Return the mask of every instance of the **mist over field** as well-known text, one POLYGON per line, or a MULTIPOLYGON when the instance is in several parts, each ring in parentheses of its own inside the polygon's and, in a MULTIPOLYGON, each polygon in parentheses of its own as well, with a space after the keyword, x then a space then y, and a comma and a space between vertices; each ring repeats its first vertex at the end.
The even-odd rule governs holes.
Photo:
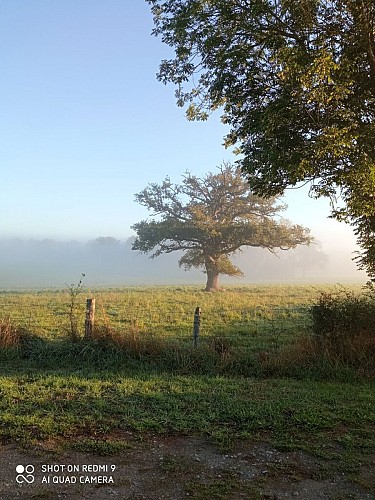
MULTIPOLYGON (((131 250, 133 238, 121 241, 111 237, 101 237, 85 242, 69 241, 9 239, 0 241, 0 289, 43 287, 63 287, 67 284, 77 283, 82 273, 85 273, 85 285, 96 286, 151 284, 183 284, 204 283, 206 277, 201 270, 194 269, 186 272, 178 266, 178 259, 182 255, 176 252, 153 259, 131 250)), ((365 273, 358 271, 352 259, 354 255, 349 247, 340 245, 338 249, 316 243, 309 247, 301 246, 293 250, 277 252, 277 256, 264 249, 254 248, 247 248, 233 257, 233 261, 244 273, 243 278, 221 278, 222 283, 239 284, 270 282, 340 282, 350 281, 363 282, 367 279, 365 273)))

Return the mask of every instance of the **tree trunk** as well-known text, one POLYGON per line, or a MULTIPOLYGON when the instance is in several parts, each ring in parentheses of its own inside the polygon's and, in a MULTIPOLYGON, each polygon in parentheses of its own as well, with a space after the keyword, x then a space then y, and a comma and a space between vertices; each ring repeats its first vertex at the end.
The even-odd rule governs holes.
POLYGON ((213 270, 207 270, 207 281, 205 291, 209 292, 212 291, 216 291, 220 290, 219 283, 219 274, 217 271, 213 270))

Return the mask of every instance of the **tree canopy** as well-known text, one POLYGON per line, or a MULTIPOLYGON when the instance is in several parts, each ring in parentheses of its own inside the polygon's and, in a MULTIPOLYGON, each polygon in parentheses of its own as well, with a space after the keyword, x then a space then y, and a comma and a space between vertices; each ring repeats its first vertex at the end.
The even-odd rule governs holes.
POLYGON ((132 248, 145 253, 153 251, 152 257, 175 251, 184 251, 179 261, 179 265, 186 269, 203 267, 207 275, 206 291, 219 289, 218 278, 221 274, 234 276, 242 274, 240 269, 232 264, 229 257, 243 246, 260 247, 273 251, 277 248, 284 249, 293 248, 300 244, 309 244, 312 239, 309 235, 309 231, 301 226, 292 224, 280 218, 280 212, 286 207, 275 198, 261 198, 253 195, 248 184, 241 174, 240 169, 224 163, 217 173, 209 173, 201 179, 188 173, 183 177, 182 184, 173 184, 168 177, 160 184, 152 183, 136 196, 136 201, 147 208, 154 218, 136 223, 131 227, 138 233, 132 248))
POLYGON ((187 113, 188 119, 205 119, 213 110, 222 109, 222 121, 231 127, 226 139, 226 145, 236 145, 241 156, 239 162, 255 194, 268 195, 282 194, 286 187, 310 181, 313 196, 329 196, 333 204, 332 216, 352 223, 363 250, 359 263, 375 278, 375 252, 374 245, 375 223, 375 32, 375 2, 371 0, 146 0, 151 4, 155 24, 154 33, 175 50, 175 59, 162 61, 158 79, 175 84, 177 101, 181 107, 188 103, 187 113), (340 208, 335 204, 338 190, 344 203, 340 208))

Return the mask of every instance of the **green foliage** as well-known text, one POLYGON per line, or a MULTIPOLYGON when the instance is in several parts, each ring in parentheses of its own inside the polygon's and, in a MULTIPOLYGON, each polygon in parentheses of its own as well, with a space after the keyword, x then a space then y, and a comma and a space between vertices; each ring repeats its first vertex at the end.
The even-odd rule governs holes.
POLYGON ((163 83, 172 82, 176 87, 177 102, 181 106, 189 104, 187 115, 189 119, 206 119, 209 114, 218 108, 222 109, 222 121, 232 127, 226 138, 226 145, 236 145, 243 158, 239 161, 255 193, 268 196, 282 193, 286 187, 308 181, 312 182, 311 194, 315 196, 329 196, 334 207, 332 216, 346 219, 352 223, 363 251, 358 257, 358 264, 375 280, 375 252, 374 248, 375 216, 374 192, 375 188, 375 36, 373 27, 375 22, 375 3, 371 0, 329 0, 256 0, 249 2, 237 0, 149 0, 154 17, 154 33, 175 50, 175 58, 162 61, 158 77, 163 83), (344 208, 337 208, 337 189, 341 190, 344 208))
POLYGON ((374 367, 375 351, 375 297, 373 293, 359 295, 349 291, 343 290, 335 293, 322 293, 317 303, 312 308, 313 331, 317 348, 337 360, 342 360, 363 368, 374 367))
POLYGON ((336 293, 322 293, 317 304, 312 307, 313 325, 313 330, 316 335, 331 339, 335 341, 342 337, 353 336, 364 333, 372 333, 375 329, 375 301, 369 297, 364 295, 357 295, 349 291, 344 290, 336 293))
POLYGON ((225 163, 216 174, 210 173, 201 179, 186 173, 181 185, 173 185, 168 177, 161 185, 152 184, 136 196, 136 200, 149 209, 154 217, 158 216, 161 220, 141 221, 132 227, 138 233, 132 249, 146 253, 155 250, 152 257, 175 251, 185 251, 178 264, 186 269, 193 267, 204 267, 207 277, 206 290, 217 289, 217 278, 221 273, 232 276, 241 275, 241 270, 232 264, 229 257, 243 246, 249 246, 266 248, 272 251, 276 248, 286 249, 293 248, 300 244, 309 244, 312 238, 308 234, 308 230, 298 225, 292 225, 287 221, 275 219, 286 206, 277 203, 277 198, 266 199, 254 196, 241 174, 240 170, 225 163))
POLYGON ((371 279, 375 281, 375 247, 374 243, 375 225, 375 165, 368 168, 366 164, 360 169, 356 169, 351 176, 351 184, 345 188, 344 194, 346 202, 346 208, 334 210, 334 216, 349 223, 354 227, 354 231, 357 236, 357 240, 361 250, 355 258, 360 269, 365 270, 371 279))

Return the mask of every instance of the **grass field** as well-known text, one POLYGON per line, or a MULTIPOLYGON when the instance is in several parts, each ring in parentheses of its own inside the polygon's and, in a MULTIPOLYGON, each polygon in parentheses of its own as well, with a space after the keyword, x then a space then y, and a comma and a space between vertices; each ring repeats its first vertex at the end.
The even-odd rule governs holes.
MULTIPOLYGON (((197 306, 202 307, 202 335, 220 333, 237 336, 241 324, 254 327, 259 319, 265 325, 275 319, 285 319, 289 316, 300 317, 322 291, 332 290, 336 287, 331 285, 319 286, 276 285, 262 286, 255 285, 242 287, 230 287, 223 293, 209 294, 196 287, 131 287, 123 289, 101 290, 103 289, 84 290, 77 296, 74 307, 74 312, 82 331, 85 311, 85 297, 96 297, 96 321, 98 325, 110 324, 111 328, 123 332, 131 329, 150 334, 158 334, 163 337, 190 337, 194 311, 197 306)), ((72 300, 68 290, 19 292, 0 292, 0 317, 9 319, 19 327, 23 327, 44 338, 55 339, 64 336, 69 325, 69 307, 72 300)), ((360 286, 351 288, 360 290, 360 286)), ((292 329, 296 332, 295 324, 292 329)))
POLYGON ((0 317, 5 325, 20 326, 14 345, 0 350, 0 437, 3 442, 15 442, 25 446, 33 446, 42 441, 52 441, 58 446, 105 454, 115 453, 129 444, 122 433, 129 432, 139 440, 151 435, 207 435, 226 450, 237 440, 249 439, 266 441, 283 450, 305 450, 327 461, 335 459, 344 473, 358 480, 360 467, 370 462, 375 452, 375 397, 373 372, 329 358, 317 357, 310 348, 311 326, 309 308, 324 287, 298 286, 250 286, 230 289, 223 293, 207 294, 194 287, 153 287, 87 291, 78 295, 73 312, 83 324, 85 295, 96 297, 98 333, 93 341, 71 340, 69 310, 71 299, 67 291, 0 294, 0 317), (196 306, 202 307, 201 341, 196 349, 192 345, 193 312, 196 306))

